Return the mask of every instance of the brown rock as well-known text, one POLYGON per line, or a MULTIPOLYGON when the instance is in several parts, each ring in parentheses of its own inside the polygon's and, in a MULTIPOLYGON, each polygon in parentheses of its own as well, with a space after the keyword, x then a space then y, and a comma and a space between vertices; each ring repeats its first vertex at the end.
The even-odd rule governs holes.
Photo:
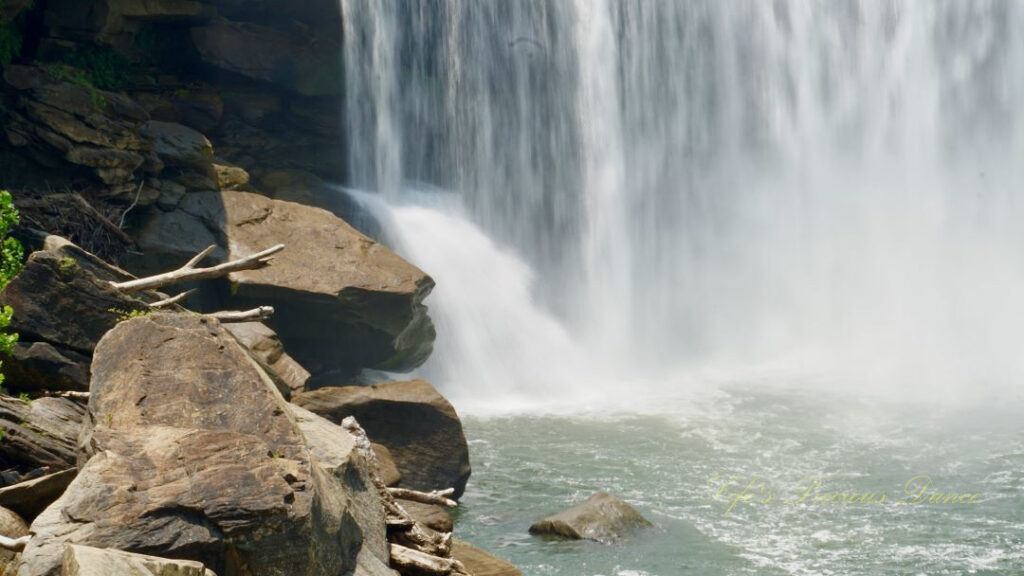
POLYGON ((385 486, 395 486, 401 481, 401 474, 397 467, 390 451, 386 446, 376 443, 371 443, 372 448, 378 461, 378 472, 382 481, 384 482, 385 486))
POLYGON ((455 498, 461 496, 471 472, 468 449, 461 423, 453 407, 428 383, 421 379, 405 382, 390 382, 367 387, 353 386, 334 388, 324 388, 295 395, 293 402, 334 422, 339 422, 347 416, 354 416, 364 428, 372 441, 385 445, 389 449, 402 476, 400 486, 426 491, 455 487, 455 498))
POLYGON ((438 532, 449 533, 453 531, 453 522, 446 509, 438 505, 428 504, 400 499, 396 500, 414 519, 420 522, 429 528, 438 532))
MULTIPOLYGON (((28 535, 29 533, 29 528, 26 522, 17 514, 9 509, 0 507, 0 535, 13 539, 28 535)), ((0 571, 15 558, 16 552, 0 548, 0 571)))
POLYGON ((212 144, 204 135, 189 127, 179 124, 151 120, 140 127, 139 133, 153 142, 154 150, 161 161, 168 166, 188 167, 205 171, 210 169, 213 155, 212 144))
POLYGON ((453 539, 452 546, 452 556, 464 564, 470 574, 474 576, 522 576, 521 572, 512 564, 485 551, 458 539, 453 539))
POLYGON ((5 379, 4 384, 7 388, 15 392, 49 390, 72 390, 83 391, 88 390, 90 358, 73 350, 61 347, 56 347, 46 342, 17 342, 10 355, 0 354, 5 379))
POLYGON ((47 507, 60 497, 77 474, 77 468, 70 468, 65 470, 9 486, 0 489, 0 505, 10 509, 29 521, 33 520, 47 507))
POLYGON ((240 188, 248 184, 250 180, 249 174, 242 168, 228 164, 222 160, 214 161, 213 167, 216 174, 218 188, 222 190, 232 190, 240 188))
POLYGON ((196 315, 156 314, 120 323, 96 346, 88 420, 80 438, 81 471, 62 496, 36 519, 31 528, 36 535, 22 554, 18 576, 54 576, 59 573, 66 543, 71 543, 194 560, 225 576, 344 574, 387 553, 382 544, 366 537, 370 530, 382 531, 383 511, 364 504, 377 496, 363 478, 367 472, 356 455, 345 463, 331 462, 307 439, 269 378, 218 322, 196 315))
POLYGON ((609 543, 619 539, 651 524, 629 505, 616 497, 605 492, 600 492, 591 496, 585 501, 567 510, 534 523, 530 528, 530 533, 554 536, 569 539, 586 539, 609 543))
POLYGON ((286 399, 290 398, 292 394, 302 391, 310 376, 309 372, 287 354, 275 332, 260 322, 247 322, 224 325, 252 355, 271 378, 279 390, 286 399))
MULTIPOLYGON (((364 367, 402 371, 418 366, 430 355, 435 334, 433 325, 422 302, 434 285, 431 278, 384 247, 358 232, 327 211, 244 192, 227 191, 216 193, 189 193, 174 212, 153 211, 136 237, 150 260, 170 259, 182 263, 207 246, 211 238, 226 238, 227 255, 214 254, 211 261, 243 257, 283 242, 287 248, 273 259, 273 265, 261 270, 233 273, 229 276, 232 297, 222 306, 241 309, 270 304, 277 311, 268 324, 278 335, 291 355, 315 376, 332 373, 351 374, 364 367), (209 231, 201 233, 197 222, 202 222, 209 231)), ((141 274, 155 271, 133 269, 141 274)))
POLYGON ((68 399, 47 397, 29 401, 0 395, 0 429, 3 435, 0 445, 0 458, 5 464, 26 472, 41 468, 57 471, 75 467, 75 447, 85 410, 78 404, 68 399))
POLYGON ((71 544, 66 547, 62 563, 62 576, 217 576, 211 571, 206 569, 201 563, 185 560, 174 560, 125 552, 117 550, 96 548, 71 544))

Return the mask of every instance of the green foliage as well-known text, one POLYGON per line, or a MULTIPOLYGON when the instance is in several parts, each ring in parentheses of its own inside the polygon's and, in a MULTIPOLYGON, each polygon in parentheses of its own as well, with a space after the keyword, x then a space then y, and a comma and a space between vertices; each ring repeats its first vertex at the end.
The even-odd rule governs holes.
POLYGON ((5 67, 11 63, 14 57, 20 54, 23 40, 22 36, 14 20, 0 23, 0 67, 5 67))
POLYGON ((27 405, 31 404, 32 401, 30 397, 27 393, 23 393, 19 394, 18 399, 27 405))
POLYGON ((69 256, 66 256, 61 258, 58 264, 58 269, 62 274, 66 274, 74 270, 77 265, 77 261, 73 258, 69 256))
POLYGON ((86 89, 89 93, 90 100, 93 105, 98 108, 102 108, 106 106, 106 99, 99 89, 93 84, 88 74, 84 71, 66 64, 59 63, 47 64, 45 69, 48 75, 55 80, 70 83, 76 86, 86 89))
POLYGON ((137 309, 129 310, 117 308, 111 308, 107 311, 118 315, 118 322, 121 322, 129 320, 133 318, 144 317, 151 315, 154 311, 146 309, 137 309))
MULTIPOLYGON (((0 190, 0 291, 11 281, 23 268, 24 250, 17 240, 8 236, 12 228, 18 224, 19 220, 18 212, 13 203, 13 199, 9 192, 0 190)), ((13 311, 9 306, 0 307, 0 352, 7 354, 11 352, 18 339, 18 335, 14 333, 8 333, 6 330, 10 323, 13 311)), ((3 375, 0 373, 0 384, 3 384, 3 375)))
POLYGON ((117 90, 123 87, 127 81, 127 73, 131 63, 126 57, 106 46, 86 46, 74 50, 66 55, 62 60, 65 65, 82 71, 91 85, 104 90, 117 90))

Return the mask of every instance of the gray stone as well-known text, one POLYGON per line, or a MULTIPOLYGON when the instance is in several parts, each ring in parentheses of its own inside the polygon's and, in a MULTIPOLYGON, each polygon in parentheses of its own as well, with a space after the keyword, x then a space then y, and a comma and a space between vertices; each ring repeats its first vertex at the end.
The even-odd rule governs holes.
POLYGON ((605 543, 610 543, 652 524, 630 506, 616 497, 605 492, 597 492, 585 501, 569 509, 535 523, 529 528, 531 534, 549 535, 569 539, 587 539, 605 543))

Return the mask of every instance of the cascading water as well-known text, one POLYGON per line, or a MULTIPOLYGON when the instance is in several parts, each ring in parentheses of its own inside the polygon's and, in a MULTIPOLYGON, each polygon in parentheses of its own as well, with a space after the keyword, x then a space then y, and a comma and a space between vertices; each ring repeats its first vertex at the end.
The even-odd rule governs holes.
MULTIPOLYGON (((432 305, 456 340, 469 338, 477 321, 504 323, 528 332, 522 308, 496 308, 486 320, 444 310, 465 301, 443 296, 446 282, 479 275, 480 302, 503 280, 495 269, 520 259, 534 270, 533 301, 517 299, 542 326, 557 317, 592 365, 664 372, 689 363, 778 367, 857 382, 913 387, 986 382, 1008 384, 1024 374, 1018 326, 1024 325, 1024 125, 1024 6, 1014 0, 833 2, 822 0, 731 1, 561 0, 343 0, 351 183, 394 201, 403 196, 403 182, 426 182, 457 194, 455 212, 435 203, 406 232, 407 253, 440 281, 432 305), (465 231, 469 244, 480 230, 512 257, 459 260, 459 241, 430 245, 429 227, 465 231)), ((538 378, 556 360, 540 354, 503 357, 510 346, 466 345, 447 355, 442 332, 438 354, 467 389, 487 376, 491 366, 508 366, 510 386, 538 378)))

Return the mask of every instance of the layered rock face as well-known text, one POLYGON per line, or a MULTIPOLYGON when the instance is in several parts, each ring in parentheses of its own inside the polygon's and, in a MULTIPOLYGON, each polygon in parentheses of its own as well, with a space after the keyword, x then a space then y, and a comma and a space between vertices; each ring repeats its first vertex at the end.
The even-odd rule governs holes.
POLYGON ((68 542, 198 561, 221 575, 344 574, 357 568, 369 574, 387 574, 382 509, 368 478, 366 464, 339 427, 327 451, 322 441, 309 439, 268 377, 219 322, 196 315, 164 314, 124 321, 104 337, 95 352, 88 419, 80 440, 80 473, 62 496, 33 522, 35 537, 24 552, 16 574, 20 576, 58 575, 68 542))
POLYGON ((220 237, 226 249, 213 257, 224 260, 245 256, 282 242, 286 247, 267 269, 230 274, 230 305, 242 307, 273 305, 277 312, 269 323, 291 354, 317 378, 330 380, 330 374, 350 375, 365 367, 403 372, 421 364, 431 353, 435 332, 423 301, 435 285, 429 276, 325 210, 236 191, 190 194, 175 212, 154 212, 143 222, 138 241, 149 263, 183 262, 220 237))
POLYGON ((460 420, 451 404, 423 379, 404 382, 390 382, 367 387, 356 386, 319 389, 294 396, 293 402, 334 422, 339 422, 347 416, 354 416, 364 427, 370 439, 387 447, 401 474, 400 486, 426 491, 454 487, 456 499, 463 493, 471 471, 468 448, 460 420))

